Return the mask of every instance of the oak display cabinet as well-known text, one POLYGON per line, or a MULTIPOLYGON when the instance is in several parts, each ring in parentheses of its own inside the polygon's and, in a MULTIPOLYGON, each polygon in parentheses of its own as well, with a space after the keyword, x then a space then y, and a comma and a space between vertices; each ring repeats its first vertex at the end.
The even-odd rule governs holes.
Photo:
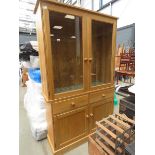
POLYGON ((39 45, 39 53, 41 73, 42 83, 42 92, 46 102, 48 129, 48 139, 54 154, 60 154, 78 145, 87 140, 88 135, 94 131, 95 127, 95 122, 113 113, 114 83, 114 58, 116 39, 116 28, 117 18, 77 7, 64 4, 48 0, 38 0, 35 9, 36 17, 37 37, 39 45))

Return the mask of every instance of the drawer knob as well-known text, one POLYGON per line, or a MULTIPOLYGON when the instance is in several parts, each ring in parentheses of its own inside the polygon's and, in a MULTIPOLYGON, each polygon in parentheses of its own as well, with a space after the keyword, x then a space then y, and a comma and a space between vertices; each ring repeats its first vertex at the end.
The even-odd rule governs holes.
POLYGON ((89 61, 92 61, 92 58, 89 58, 89 61))
POLYGON ((84 58, 84 61, 88 61, 88 58, 84 58))
POLYGON ((92 112, 90 115, 90 117, 93 117, 94 116, 92 112))
POLYGON ((89 118, 89 115, 86 115, 86 118, 89 118))
POLYGON ((73 102, 70 104, 73 106, 75 106, 75 103, 73 102))
POLYGON ((102 94, 102 97, 105 97, 105 94, 102 94))

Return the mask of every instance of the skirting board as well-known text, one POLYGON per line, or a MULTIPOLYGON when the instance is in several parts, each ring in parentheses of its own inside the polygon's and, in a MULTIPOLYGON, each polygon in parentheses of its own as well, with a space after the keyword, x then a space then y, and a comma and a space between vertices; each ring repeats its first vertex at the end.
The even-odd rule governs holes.
POLYGON ((53 155, 63 155, 64 153, 69 151, 77 147, 87 141, 88 141, 88 136, 86 136, 68 145, 60 149, 55 151, 52 144, 50 139, 48 135, 47 134, 48 141, 52 150, 53 155))

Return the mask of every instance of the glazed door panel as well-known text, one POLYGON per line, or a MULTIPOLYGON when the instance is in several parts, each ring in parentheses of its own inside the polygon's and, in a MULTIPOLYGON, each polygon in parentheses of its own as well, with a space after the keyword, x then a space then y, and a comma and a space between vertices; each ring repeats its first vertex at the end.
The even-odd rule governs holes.
POLYGON ((104 21, 98 21, 93 19, 90 21, 90 25, 91 29, 90 28, 91 33, 90 42, 90 59, 90 88, 107 84, 112 83, 112 77, 111 79, 112 74, 111 74, 113 70, 112 69, 112 38, 113 24, 102 22, 104 21))
POLYGON ((76 16, 68 14, 53 11, 49 11, 50 30, 51 50, 53 66, 54 88, 54 94, 59 94, 72 91, 85 89, 84 88, 84 66, 83 41, 82 43, 83 37, 83 17, 79 16, 76 16))
POLYGON ((54 132, 55 136, 55 141, 56 148, 62 147, 68 144, 77 139, 79 139, 87 135, 88 133, 88 117, 87 119, 88 113, 88 107, 86 106, 82 108, 81 108, 71 111, 57 115, 54 116, 54 120, 55 128, 54 132))

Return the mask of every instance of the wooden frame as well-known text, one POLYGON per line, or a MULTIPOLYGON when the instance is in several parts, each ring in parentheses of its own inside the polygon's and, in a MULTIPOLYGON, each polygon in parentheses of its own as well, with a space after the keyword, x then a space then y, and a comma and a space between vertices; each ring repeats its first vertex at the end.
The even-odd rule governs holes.
POLYGON ((114 79, 113 77, 114 73, 114 58, 116 35, 116 22, 117 18, 99 13, 60 3, 49 0, 38 0, 36 4, 35 11, 37 15, 37 36, 39 44, 39 53, 41 73, 43 95, 45 99, 46 103, 47 114, 48 132, 48 139, 54 154, 61 154, 70 149, 80 144, 87 139, 88 135, 93 131, 92 127, 94 126, 95 121, 99 121, 102 117, 106 117, 113 112, 114 79), (51 40, 50 33, 50 23, 49 19, 50 15, 50 11, 69 14, 76 16, 80 16, 82 19, 82 37, 83 71, 83 89, 74 90, 61 93, 54 93, 54 82, 53 55, 51 54, 53 45, 51 40), (110 23, 112 25, 111 52, 110 66, 109 70, 111 70, 110 82, 104 84, 91 87, 91 61, 92 57, 91 52, 92 52, 91 31, 91 23, 92 19, 106 23, 110 23), (74 123, 78 124, 77 130, 74 123), (59 136, 64 134, 66 136, 59 136))
MULTIPOLYGON (((82 93, 88 90, 88 86, 87 79, 88 79, 87 75, 87 70, 88 66, 87 61, 84 60, 87 59, 88 55, 86 44, 84 43, 86 39, 87 32, 86 31, 82 31, 82 35, 83 53, 83 76, 84 74, 83 83, 84 85, 83 89, 75 90, 62 93, 56 94, 54 94, 54 85, 52 82, 51 87, 49 86, 51 89, 49 90, 52 95, 50 99, 51 100, 55 98, 56 99, 61 98, 66 96, 70 96, 72 94, 77 94, 82 93)), ((48 17, 49 20, 49 11, 53 11, 63 13, 67 13, 65 14, 72 12, 71 14, 77 16, 82 17, 82 28, 83 30, 87 30, 87 19, 83 14, 78 12, 71 8, 69 9, 64 10, 62 6, 52 6, 45 3, 43 3, 43 9, 44 7, 46 11, 45 16, 46 21, 48 17)), ((46 31, 45 32, 47 35, 48 36, 47 41, 47 47, 49 46, 49 50, 48 48, 47 48, 48 54, 47 54, 49 58, 51 61, 52 59, 50 51, 52 51, 51 46, 49 45, 50 43, 51 42, 50 39, 49 26, 49 22, 45 23, 46 27, 45 26, 46 31)), ((52 80, 53 70, 52 73, 48 73, 51 75, 50 77, 52 80)), ((52 66, 52 62, 50 61, 50 66, 52 66)), ((50 68, 49 66, 48 68, 50 68)))
POLYGON ((95 13, 90 11, 89 13, 82 11, 86 11, 80 9, 81 12, 79 12, 79 8, 75 7, 68 7, 68 5, 57 5, 60 3, 53 2, 50 4, 44 1, 40 1, 43 9, 43 20, 44 30, 44 34, 47 34, 44 36, 46 51, 46 58, 48 74, 47 82, 48 84, 48 95, 47 94, 44 96, 48 96, 48 102, 49 101, 55 99, 61 98, 66 96, 70 96, 72 94, 79 94, 84 92, 90 89, 92 90, 96 90, 103 87, 107 85, 108 83, 92 87, 90 85, 91 81, 90 77, 91 65, 91 61, 86 61, 92 59, 91 50, 92 49, 91 44, 91 20, 96 20, 101 22, 108 23, 113 25, 112 42, 112 46, 111 73, 111 82, 108 84, 114 84, 114 77, 113 79, 114 73, 114 60, 113 62, 114 56, 115 47, 116 33, 116 21, 106 17, 107 16, 99 16, 95 13), (51 46, 49 24, 49 11, 56 11, 62 13, 66 13, 82 17, 82 29, 86 31, 82 31, 83 51, 83 73, 84 77, 83 80, 84 88, 79 90, 75 90, 57 94, 54 94, 54 85, 53 80, 49 80, 49 79, 53 79, 53 71, 51 67, 52 65, 52 57, 50 52, 52 51, 51 46), (85 40, 88 40, 86 45, 85 40), (66 7, 68 8, 64 8, 64 6, 66 7))
POLYGON ((89 54, 89 59, 93 59, 92 52, 92 43, 91 45, 92 38, 92 34, 91 32, 92 28, 91 21, 94 20, 101 22, 108 23, 108 24, 112 24, 112 28, 113 26, 112 31, 113 29, 112 36, 112 48, 111 65, 112 63, 111 68, 111 82, 109 83, 104 84, 95 86, 92 86, 90 85, 91 81, 91 75, 90 77, 91 71, 91 62, 89 65, 89 78, 90 76, 89 81, 89 89, 91 90, 95 90, 101 87, 103 87, 108 84, 114 84, 114 72, 115 72, 114 68, 115 64, 114 60, 115 54, 116 38, 116 30, 117 26, 116 23, 117 25, 116 21, 107 20, 101 16, 93 15, 87 15, 88 17, 88 25, 89 29, 88 34, 90 34, 88 38, 89 38, 88 43, 88 51, 90 51, 89 54))

